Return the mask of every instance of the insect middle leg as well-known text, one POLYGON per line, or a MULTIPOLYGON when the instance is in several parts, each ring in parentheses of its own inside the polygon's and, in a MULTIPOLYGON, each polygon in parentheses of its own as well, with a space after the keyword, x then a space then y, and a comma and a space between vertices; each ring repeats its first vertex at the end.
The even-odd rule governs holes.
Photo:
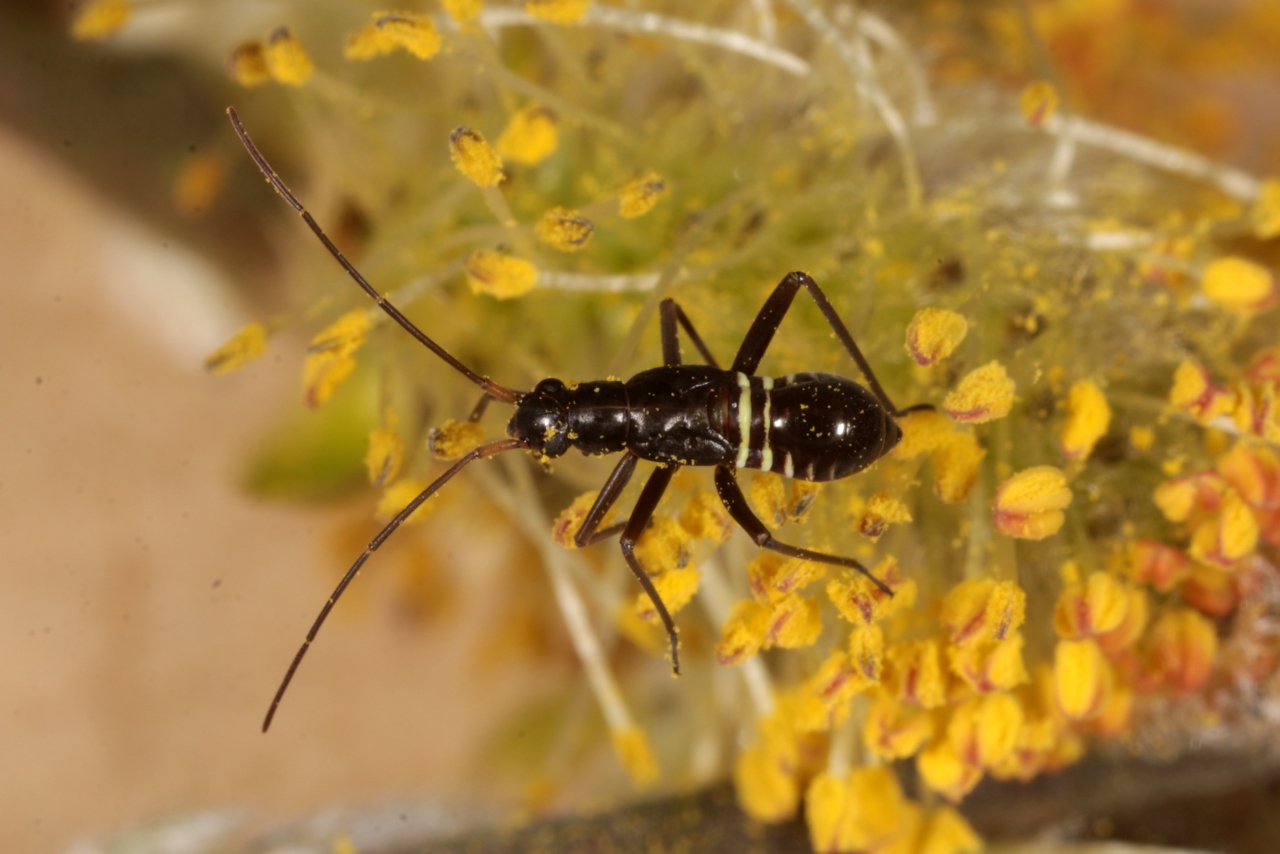
POLYGON ((867 567, 855 559, 801 548, 778 541, 751 509, 735 477, 735 469, 728 465, 719 465, 715 471, 715 483, 719 497, 735 522, 742 527, 758 546, 792 557, 851 568, 859 572, 876 584, 879 589, 892 597, 893 592, 884 582, 874 576, 867 567))
POLYGON ((661 336, 665 366, 680 365, 681 361, 677 324, 684 329, 707 364, 715 368, 720 367, 683 310, 673 299, 667 298, 660 303, 660 314, 661 336))

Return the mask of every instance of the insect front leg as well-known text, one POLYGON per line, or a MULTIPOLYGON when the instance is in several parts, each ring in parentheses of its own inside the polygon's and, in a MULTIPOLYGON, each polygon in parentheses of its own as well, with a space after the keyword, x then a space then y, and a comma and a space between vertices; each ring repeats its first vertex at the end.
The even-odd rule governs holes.
POLYGON ((877 578, 860 562, 852 558, 828 554, 792 546, 778 541, 751 509, 736 479, 734 467, 726 465, 716 466, 715 481, 718 495, 732 518, 753 540, 758 546, 792 557, 851 568, 863 574, 891 597, 894 593, 884 582, 877 578))
POLYGON ((707 364, 715 368, 720 367, 683 310, 673 299, 667 298, 660 303, 660 322, 664 361, 665 366, 681 365, 681 360, 677 324, 684 329, 707 364))
POLYGON ((648 574, 634 554, 634 546, 651 519, 674 474, 680 467, 676 465, 656 468, 647 481, 625 526, 620 541, 622 552, 629 566, 654 606, 667 632, 670 642, 673 672, 679 676, 678 633, 673 620, 648 574))
POLYGON ((818 284, 805 272, 793 272, 786 275, 774 290, 756 317, 746 335, 731 369, 747 374, 754 373, 800 288, 806 288, 831 327, 866 379, 869 387, 884 408, 895 417, 911 410, 899 410, 889 398, 845 325, 818 284))

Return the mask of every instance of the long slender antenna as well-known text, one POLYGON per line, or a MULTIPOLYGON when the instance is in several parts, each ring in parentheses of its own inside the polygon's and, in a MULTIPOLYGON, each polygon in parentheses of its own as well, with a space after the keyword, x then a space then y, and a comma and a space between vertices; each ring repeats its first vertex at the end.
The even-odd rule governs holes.
POLYGON ((280 195, 297 211, 312 231, 358 285, 398 324, 452 367, 480 387, 490 396, 505 403, 513 404, 519 399, 519 394, 477 373, 462 363, 423 332, 372 286, 342 253, 293 194, 253 143, 240 121, 234 107, 228 107, 227 112, 235 131, 249 154, 266 178, 280 195))
POLYGON ((338 584, 316 618, 288 668, 272 700, 264 719, 262 729, 264 733, 269 729, 278 707, 300 664, 334 606, 366 561, 412 513, 468 464, 483 457, 488 458, 500 453, 525 447, 519 440, 507 438, 482 445, 474 449, 460 459, 405 507, 385 526, 356 560, 338 584))

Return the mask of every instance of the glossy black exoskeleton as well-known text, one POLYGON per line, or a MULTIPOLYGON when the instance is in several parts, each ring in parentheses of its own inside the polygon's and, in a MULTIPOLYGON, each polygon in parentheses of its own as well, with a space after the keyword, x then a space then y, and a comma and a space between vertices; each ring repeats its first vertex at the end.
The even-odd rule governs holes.
POLYGON ((914 408, 899 410, 890 401, 852 337, 817 283, 804 272, 785 275, 755 318, 730 368, 722 370, 679 305, 669 298, 660 303, 663 366, 646 370, 625 381, 598 381, 569 385, 558 379, 543 379, 529 392, 515 392, 469 369, 425 334, 374 289, 334 245, 253 145, 232 109, 228 109, 234 128, 257 166, 362 289, 405 330, 485 392, 471 417, 478 420, 491 399, 516 406, 504 439, 481 445, 463 456, 392 519, 354 563, 321 610, 281 682, 264 721, 265 732, 292 677, 333 606, 364 563, 412 512, 471 461, 522 448, 545 458, 559 457, 573 447, 587 455, 623 454, 574 537, 579 548, 618 534, 624 557, 661 618, 670 640, 673 669, 679 673, 676 625, 633 550, 680 466, 714 466, 717 492, 731 516, 759 546, 793 557, 847 567, 863 573, 891 596, 892 591, 854 559, 791 546, 775 539, 749 506, 734 474, 740 468, 758 469, 808 481, 830 481, 859 472, 890 451, 903 437, 895 418, 914 408), (867 387, 831 373, 801 373, 771 379, 754 373, 800 288, 808 291, 867 381, 867 387), (626 522, 606 528, 599 526, 631 478, 640 459, 657 463, 626 522), (683 328, 706 364, 682 365, 678 329, 683 328))

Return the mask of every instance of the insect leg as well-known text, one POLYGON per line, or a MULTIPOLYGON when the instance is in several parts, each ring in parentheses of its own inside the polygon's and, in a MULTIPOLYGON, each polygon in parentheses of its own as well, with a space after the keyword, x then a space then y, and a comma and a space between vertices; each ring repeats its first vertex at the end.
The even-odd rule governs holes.
POLYGON ((817 283, 805 272, 793 272, 786 275, 772 293, 756 317, 746 335, 731 369, 748 374, 753 374, 799 289, 803 287, 808 290, 822 313, 847 351, 855 361, 868 383, 869 388, 888 412, 896 416, 906 411, 897 408, 886 394, 847 328, 817 283))
POLYGON ((619 462, 602 487, 594 504, 588 513, 574 538, 575 547, 582 548, 612 536, 624 529, 625 523, 610 526, 602 530, 597 530, 598 526, 615 502, 629 481, 635 469, 638 457, 628 451, 619 462))
POLYGON ((648 574, 634 554, 635 543, 650 521, 675 472, 680 468, 676 465, 656 468, 646 483, 626 524, 620 540, 623 555, 635 576, 650 599, 666 630, 670 641, 673 672, 679 676, 678 635, 674 622, 648 574))
POLYGON ((490 457, 502 452, 517 449, 523 446, 515 439, 502 439, 475 448, 456 462, 397 514, 376 536, 343 577, 317 616, 286 672, 271 703, 263 724, 263 733, 268 730, 282 698, 306 653, 337 601, 368 559, 412 513, 468 464, 478 459, 490 457))
POLYGON ((680 350, 678 339, 677 323, 684 329, 707 364, 715 368, 719 367, 716 360, 709 350, 681 307, 672 299, 668 298, 661 302, 660 309, 661 333, 664 357, 664 365, 668 366, 681 364, 680 350))
POLYGON ((467 419, 468 423, 476 423, 482 418, 489 405, 493 400, 493 396, 486 392, 477 402, 467 419))
POLYGON ((851 568, 863 574, 891 597, 894 593, 884 582, 877 578, 860 562, 852 558, 822 553, 789 545, 776 540, 771 533, 750 508, 744 495, 736 480, 734 467, 726 465, 716 466, 715 481, 718 494, 731 517, 740 525, 759 547, 769 549, 791 557, 851 568))

